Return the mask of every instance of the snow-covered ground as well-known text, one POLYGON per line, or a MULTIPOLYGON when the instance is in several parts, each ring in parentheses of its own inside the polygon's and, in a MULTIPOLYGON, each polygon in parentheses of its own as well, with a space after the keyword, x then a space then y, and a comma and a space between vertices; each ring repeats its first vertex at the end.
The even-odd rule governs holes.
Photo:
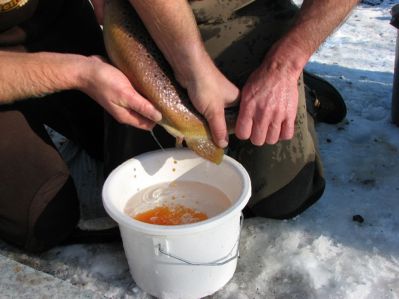
MULTIPOLYGON (((397 31, 389 24, 391 7, 399 1, 373 1, 379 5, 360 4, 344 25, 334 33, 310 61, 307 69, 329 80, 342 92, 348 106, 347 120, 337 125, 319 124, 317 128, 327 181, 327 187, 322 199, 296 219, 285 221, 279 221, 256 218, 245 220, 240 246, 240 257, 235 275, 225 287, 209 298, 215 299, 308 298, 399 298, 399 128, 390 123, 390 111, 396 37, 397 31), (364 222, 352 220, 354 215, 361 215, 354 219, 362 218, 364 222)), ((131 279, 121 244, 79 245, 59 247, 39 256, 23 254, 1 242, 0 252, 3 256, 44 272, 56 277, 55 289, 64 281, 71 291, 63 293, 62 298, 77 298, 76 290, 81 288, 81 298, 126 298, 143 299, 151 297, 140 290, 131 279)), ((14 277, 16 288, 11 290, 13 277, 7 281, 7 288, 0 282, 0 292, 4 297, 25 298, 42 298, 57 293, 48 284, 43 285, 26 274, 23 279, 14 277)), ((17 266, 13 266, 10 271, 18 272, 17 266)))

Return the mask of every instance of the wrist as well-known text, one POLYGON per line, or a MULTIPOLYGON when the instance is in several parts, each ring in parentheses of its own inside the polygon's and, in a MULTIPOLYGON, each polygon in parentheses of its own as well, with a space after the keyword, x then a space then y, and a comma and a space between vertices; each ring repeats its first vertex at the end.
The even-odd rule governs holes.
POLYGON ((73 54, 67 54, 51 53, 41 52, 43 53, 33 54, 34 55, 39 55, 35 58, 43 62, 42 68, 43 67, 42 73, 44 74, 44 77, 48 77, 51 82, 53 86, 49 86, 50 91, 55 91, 76 89, 80 89, 86 84, 85 79, 88 75, 85 75, 86 69, 85 65, 87 60, 87 57, 81 55, 73 54))
POLYGON ((189 54, 180 56, 178 61, 172 65, 177 81, 185 88, 189 86, 194 82, 201 80, 205 77, 212 73, 214 73, 217 69, 212 60, 208 54, 205 49, 201 49, 200 47, 196 47, 189 54), (183 59, 184 63, 180 63, 183 59))
POLYGON ((305 49, 300 45, 292 40, 288 40, 283 38, 274 44, 267 54, 262 64, 267 68, 278 71, 283 71, 289 74, 299 78, 311 55, 311 53, 305 49))
POLYGON ((96 66, 95 68, 96 63, 100 60, 100 58, 91 56, 89 57, 81 56, 76 59, 73 69, 75 70, 72 73, 72 84, 75 85, 74 88, 86 93, 93 88, 93 78, 95 78, 96 66))

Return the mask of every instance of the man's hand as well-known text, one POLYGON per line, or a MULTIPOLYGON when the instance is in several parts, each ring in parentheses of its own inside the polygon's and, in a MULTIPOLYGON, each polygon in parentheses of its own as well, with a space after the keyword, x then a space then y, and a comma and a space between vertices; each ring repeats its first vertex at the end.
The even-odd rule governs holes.
POLYGON ((191 81, 181 83, 187 88, 190 99, 194 106, 206 119, 210 128, 214 142, 220 147, 225 148, 228 144, 228 135, 224 112, 224 108, 232 105, 238 99, 239 93, 239 89, 227 79, 213 64, 209 64, 204 74, 199 71, 197 77, 191 81))
POLYGON ((150 102, 135 91, 127 77, 117 69, 104 61, 103 59, 97 56, 93 56, 88 59, 89 63, 83 81, 85 82, 80 89, 91 97, 118 121, 121 123, 130 125, 141 129, 150 130, 154 127, 155 123, 162 119, 162 115, 150 102))
POLYGON ((241 139, 250 139, 254 145, 274 144, 279 140, 292 139, 294 132, 294 125, 298 102, 298 91, 297 83, 300 75, 309 58, 325 39, 344 19, 359 0, 340 0, 338 5, 336 0, 326 0, 320 1, 304 0, 296 20, 291 29, 281 38, 274 45, 266 56, 262 64, 249 78, 242 91, 240 111, 235 130, 237 137, 241 139))
POLYGON ((292 139, 294 132, 294 125, 296 116, 298 101, 298 91, 297 87, 298 81, 298 77, 297 73, 288 69, 283 66, 280 67, 272 64, 266 59, 264 63, 256 70, 252 73, 242 90, 240 110, 235 129, 236 136, 241 139, 250 139, 253 144, 260 146, 264 144, 274 144, 281 140, 292 139))

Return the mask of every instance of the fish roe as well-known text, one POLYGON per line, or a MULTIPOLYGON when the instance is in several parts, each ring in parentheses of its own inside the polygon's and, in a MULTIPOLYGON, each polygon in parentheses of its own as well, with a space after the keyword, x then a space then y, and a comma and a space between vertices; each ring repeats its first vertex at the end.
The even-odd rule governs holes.
POLYGON ((208 216, 204 213, 195 210, 181 205, 175 205, 171 206, 160 206, 138 214, 133 219, 152 224, 163 225, 178 225, 194 223, 208 219, 208 216))

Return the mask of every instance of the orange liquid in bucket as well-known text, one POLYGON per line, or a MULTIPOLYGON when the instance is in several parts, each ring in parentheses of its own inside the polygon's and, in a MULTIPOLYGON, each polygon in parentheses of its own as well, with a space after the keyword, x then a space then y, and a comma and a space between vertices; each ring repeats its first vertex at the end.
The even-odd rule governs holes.
POLYGON ((220 190, 212 186, 198 182, 188 181, 175 181, 170 183, 161 183, 143 189, 138 192, 129 200, 125 206, 124 211, 128 216, 134 219, 151 224, 164 225, 178 225, 194 223, 206 220, 215 216, 229 208, 231 206, 231 202, 227 196, 220 190))
POLYGON ((208 216, 204 213, 195 210, 181 205, 177 205, 172 207, 164 206, 157 207, 147 211, 139 214, 134 217, 137 220, 148 223, 152 224, 163 225, 178 225, 185 224, 194 223, 208 219, 208 216))

